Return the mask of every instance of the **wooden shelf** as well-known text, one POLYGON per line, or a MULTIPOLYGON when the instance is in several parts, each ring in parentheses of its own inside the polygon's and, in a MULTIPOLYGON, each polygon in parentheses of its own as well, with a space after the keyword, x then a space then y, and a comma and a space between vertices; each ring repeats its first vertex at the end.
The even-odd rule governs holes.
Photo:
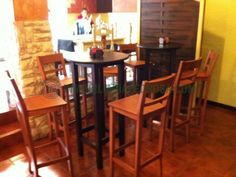
POLYGON ((0 126, 0 139, 2 139, 10 136, 21 132, 20 124, 19 123, 15 121, 15 122, 10 123, 3 125, 0 126))

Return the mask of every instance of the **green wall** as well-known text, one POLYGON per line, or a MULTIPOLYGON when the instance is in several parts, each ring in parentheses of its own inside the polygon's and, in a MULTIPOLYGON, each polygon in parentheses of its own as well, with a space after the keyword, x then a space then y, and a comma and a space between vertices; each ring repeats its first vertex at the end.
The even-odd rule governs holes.
POLYGON ((206 0, 205 8, 204 23, 203 31, 202 48, 202 56, 205 58, 209 49, 215 49, 219 54, 219 56, 212 78, 211 86, 209 94, 209 100, 231 106, 236 107, 236 0, 206 0))

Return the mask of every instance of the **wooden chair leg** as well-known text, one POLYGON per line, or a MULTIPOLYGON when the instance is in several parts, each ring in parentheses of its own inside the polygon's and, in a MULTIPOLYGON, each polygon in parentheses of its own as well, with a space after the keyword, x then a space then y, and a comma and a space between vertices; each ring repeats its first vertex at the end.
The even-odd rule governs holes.
POLYGON ((87 90, 86 86, 87 82, 84 82, 83 87, 83 95, 82 96, 83 106, 85 118, 86 119, 85 122, 86 120, 86 125, 88 125, 87 114, 88 116, 87 109, 87 98, 86 94, 87 90))
POLYGON ((135 87, 137 84, 137 73, 136 68, 133 68, 133 80, 135 87))
POLYGON ((38 169, 36 160, 35 159, 34 165, 35 169, 34 167, 34 177, 40 177, 38 173, 38 169))
POLYGON ((181 106, 183 94, 182 93, 182 88, 179 94, 178 92, 177 98, 176 111, 176 115, 179 115, 181 110, 181 106))
POLYGON ((183 96, 181 96, 182 94, 182 89, 180 90, 176 89, 176 93, 174 93, 172 102, 177 104, 172 105, 172 112, 170 118, 171 123, 170 128, 170 151, 173 152, 174 152, 175 148, 175 117, 179 114, 180 106, 178 105, 180 101, 178 101, 182 99, 178 98, 183 96))
POLYGON ((136 123, 136 131, 135 129, 136 133, 135 148, 135 161, 134 166, 135 172, 134 176, 137 177, 141 176, 140 175, 140 167, 141 151, 141 146, 142 132, 141 134, 142 130, 142 121, 140 120, 139 119, 136 123))
MULTIPOLYGON (((200 91, 198 99, 196 106, 196 108, 199 112, 198 111, 199 116, 201 112, 201 108, 203 97, 204 87, 204 83, 199 83, 200 87, 199 93, 200 91)), ((199 122, 197 123, 201 123, 200 122, 198 119, 199 122)))
POLYGON ((159 171, 160 175, 160 177, 163 177, 163 163, 162 156, 161 154, 159 161, 160 165, 159 169, 160 167, 159 171))
POLYGON ((175 140, 174 136, 176 136, 174 134, 175 132, 173 127, 170 131, 170 148, 171 152, 174 152, 175 148, 175 140))
POLYGON ((62 86, 59 91, 60 92, 60 96, 65 100, 65 90, 62 86))
POLYGON ((51 113, 49 113, 47 114, 48 118, 49 132, 49 139, 52 140, 53 138, 53 118, 51 113))
MULTIPOLYGON (((59 137, 60 137, 59 124, 58 118, 56 116, 54 111, 53 115, 53 119, 55 126, 54 125, 55 129, 55 134, 56 138, 59 137)), ((58 142, 58 148, 60 156, 62 156, 63 155, 61 146, 58 142)))
POLYGON ((188 103, 187 114, 187 121, 188 121, 186 125, 185 124, 186 130, 186 142, 189 143, 190 131, 190 125, 192 110, 193 96, 194 96, 193 93, 192 89, 194 88, 189 88, 191 89, 190 91, 188 103))
POLYGON ((203 92, 203 102, 200 113, 200 134, 203 134, 204 130, 204 126, 206 113, 206 109, 208 96, 209 88, 209 81, 207 82, 208 81, 204 81, 203 86, 204 87, 203 92))
POLYGON ((150 141, 152 141, 153 131, 153 120, 154 119, 150 118, 150 124, 149 137, 150 141))
POLYGON ((67 102, 67 107, 69 113, 71 109, 70 108, 70 103, 69 90, 70 89, 66 88, 65 93, 65 95, 66 99, 65 99, 67 102))
POLYGON ((185 126, 186 132, 186 143, 189 143, 190 131, 190 126, 188 122, 185 126))
POLYGON ((70 177, 74 176, 73 175, 73 168, 71 156, 70 149, 69 136, 68 121, 68 117, 66 115, 66 110, 65 106, 62 110, 62 115, 63 127, 64 137, 65 145, 67 149, 66 151, 67 153, 66 155, 68 156, 67 165, 68 163, 68 168, 70 173, 70 177))
POLYGON ((109 109, 109 122, 110 126, 108 127, 110 127, 109 134, 110 140, 110 144, 109 159, 110 157, 109 161, 110 169, 109 175, 110 177, 114 177, 114 165, 113 161, 114 151, 114 133, 115 135, 114 130, 115 132, 114 127, 114 113, 111 107, 109 109))
POLYGON ((29 173, 32 174, 33 174, 32 168, 31 165, 31 160, 32 159, 28 158, 28 165, 29 173))

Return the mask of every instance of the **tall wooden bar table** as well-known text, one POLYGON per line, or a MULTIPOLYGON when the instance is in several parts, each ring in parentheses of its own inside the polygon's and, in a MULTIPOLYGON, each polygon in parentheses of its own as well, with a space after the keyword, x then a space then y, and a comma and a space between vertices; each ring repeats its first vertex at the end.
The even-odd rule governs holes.
MULTIPOLYGON (((114 65, 118 65, 118 98, 124 98, 124 85, 125 79, 124 60, 130 56, 124 53, 118 52, 108 51, 104 51, 103 57, 94 59, 90 57, 89 53, 85 53, 75 54, 68 60, 72 66, 73 90, 74 94, 75 112, 77 132, 77 137, 78 151, 80 156, 83 156, 84 149, 83 148, 83 144, 88 144, 96 150, 96 162, 98 170, 103 168, 103 158, 102 145, 109 141, 109 137, 105 134, 105 121, 104 98, 104 86, 103 67, 114 65), (84 67, 90 67, 92 70, 92 84, 93 88, 94 108, 94 112, 95 124, 87 127, 82 127, 82 120, 80 106, 80 99, 78 79, 78 65, 84 67), (83 134, 94 129, 95 127, 95 142, 88 139, 83 134)), ((124 119, 121 115, 119 118, 119 131, 118 135, 120 145, 124 144, 125 140, 125 126, 124 119)))
POLYGON ((142 43, 137 46, 141 49, 144 49, 145 54, 145 58, 147 66, 147 71, 145 72, 146 74, 144 79, 148 79, 149 80, 151 79, 150 68, 150 56, 151 52, 155 51, 159 53, 163 53, 164 52, 169 53, 170 59, 169 73, 177 72, 176 71, 176 50, 180 48, 181 45, 176 43, 172 43, 164 45, 160 45, 157 43, 148 43, 142 44, 142 43))

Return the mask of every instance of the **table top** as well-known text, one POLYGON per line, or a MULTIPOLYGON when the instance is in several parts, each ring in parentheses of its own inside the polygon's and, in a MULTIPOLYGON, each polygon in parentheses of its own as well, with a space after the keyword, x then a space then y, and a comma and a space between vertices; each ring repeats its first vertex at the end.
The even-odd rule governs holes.
POLYGON ((147 43, 143 44, 139 44, 138 46, 139 48, 148 49, 162 50, 177 49, 181 47, 181 44, 176 43, 172 43, 163 45, 159 45, 158 43, 147 43))
POLYGON ((90 52, 86 52, 76 53, 76 52, 71 54, 71 56, 68 56, 67 59, 69 62, 73 62, 81 64, 102 64, 106 65, 107 64, 115 64, 120 62, 128 58, 129 56, 129 54, 124 53, 120 52, 116 52, 108 50, 109 51, 105 50, 104 49, 104 53, 103 57, 99 58, 92 58, 89 53, 90 52))

